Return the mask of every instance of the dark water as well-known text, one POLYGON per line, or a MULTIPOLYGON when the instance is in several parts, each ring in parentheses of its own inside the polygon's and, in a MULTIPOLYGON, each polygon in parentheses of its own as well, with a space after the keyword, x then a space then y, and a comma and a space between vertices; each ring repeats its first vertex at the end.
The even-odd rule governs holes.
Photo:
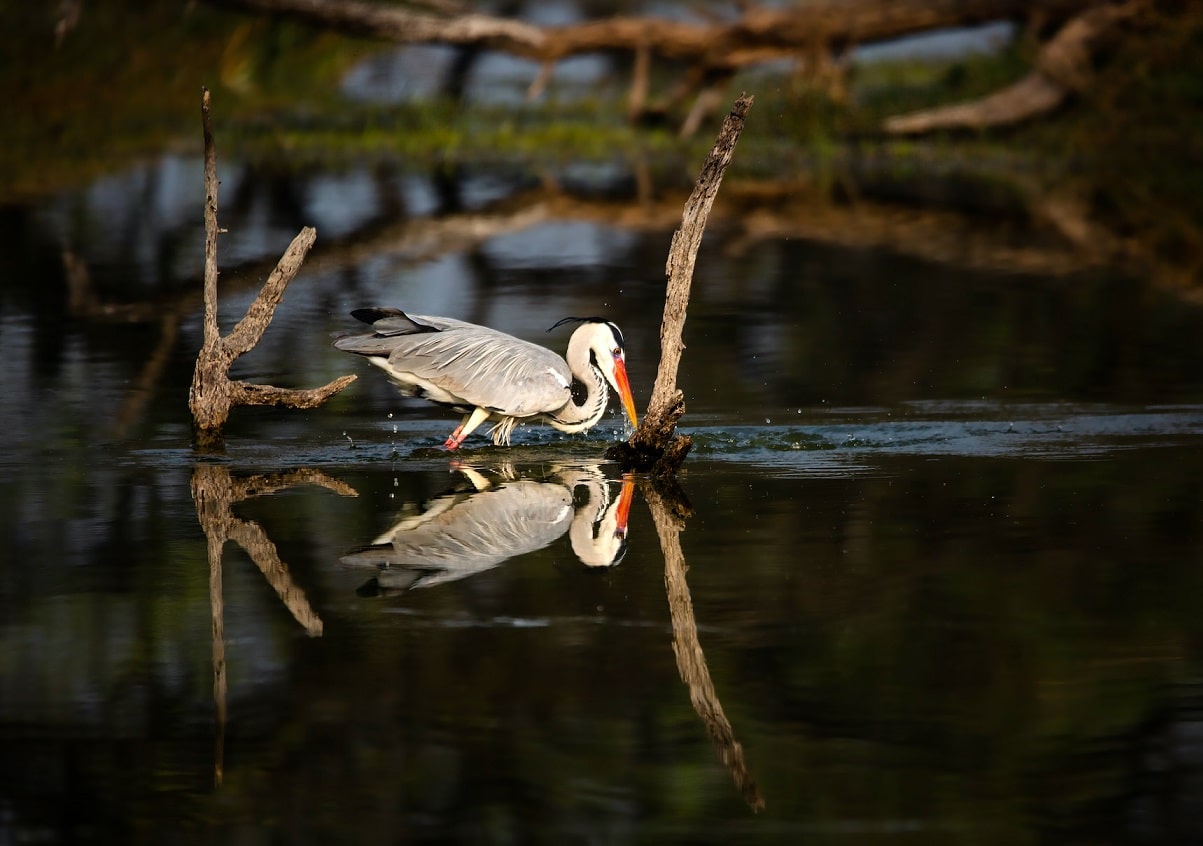
MULTIPOLYGON (((431 175, 397 170, 268 174, 231 162, 223 174, 223 325, 230 327, 299 225, 316 223, 320 241, 260 346, 235 367, 239 378, 302 387, 356 371, 361 380, 318 411, 236 410, 222 455, 193 452, 185 399, 199 337, 200 163, 171 157, 76 192, 4 211, 0 305, 0 532, 0 842, 437 842, 1192 842, 1203 835, 1203 389, 1200 310, 1142 275, 1103 266, 1055 273, 931 260, 921 249, 776 236, 754 241, 728 216, 708 231, 695 282, 681 375, 694 449, 679 484, 693 514, 675 526, 643 479, 626 488, 601 454, 623 431, 617 411, 586 437, 522 428, 509 450, 475 440, 455 459, 438 448, 456 421, 396 396, 383 378, 328 346, 352 307, 378 303, 478 320, 561 349, 566 338, 542 331, 566 314, 605 314, 622 325, 641 407, 654 379, 668 226, 614 226, 591 204, 526 202, 534 176, 503 170, 431 175), (343 560, 395 530, 399 554, 380 569, 382 550, 343 560), (630 497, 629 527, 615 539, 613 514, 630 497), (70 286, 72 255, 87 269, 70 286), (229 536, 215 568, 208 552, 229 536)), ((624 195, 626 173, 574 174, 583 196, 624 195)))

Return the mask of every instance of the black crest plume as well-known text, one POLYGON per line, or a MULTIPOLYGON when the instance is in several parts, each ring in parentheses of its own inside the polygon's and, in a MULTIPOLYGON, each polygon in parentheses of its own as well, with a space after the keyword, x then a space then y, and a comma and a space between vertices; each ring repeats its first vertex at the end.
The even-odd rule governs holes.
POLYGON ((625 349, 625 340, 619 328, 613 323, 604 318, 603 317, 567 317, 562 319, 548 329, 547 331, 550 332, 561 326, 568 324, 600 323, 608 326, 613 334, 620 347, 625 349))

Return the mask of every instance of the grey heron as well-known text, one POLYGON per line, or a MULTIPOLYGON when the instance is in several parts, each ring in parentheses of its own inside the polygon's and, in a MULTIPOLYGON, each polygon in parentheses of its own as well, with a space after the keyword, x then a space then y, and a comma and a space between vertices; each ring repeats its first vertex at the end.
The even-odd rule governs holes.
POLYGON ((371 332, 345 335, 334 340, 335 348, 366 357, 370 363, 380 367, 405 396, 419 396, 465 414, 460 424, 444 442, 446 449, 456 449, 483 423, 493 419, 492 436, 496 445, 508 445, 512 431, 519 421, 542 420, 563 433, 583 432, 597 424, 608 407, 608 386, 614 388, 633 426, 638 422, 625 365, 623 335, 616 325, 601 318, 565 318, 550 328, 579 322, 569 341, 565 360, 550 350, 493 329, 450 318, 408 314, 395 308, 363 308, 350 312, 354 318, 371 326, 371 332))
POLYGON ((620 563, 626 551, 628 522, 635 486, 632 478, 624 478, 615 497, 613 485, 594 465, 554 468, 550 475, 519 477, 504 473, 497 481, 470 467, 455 465, 469 484, 430 500, 420 513, 406 515, 369 545, 340 558, 340 564, 353 569, 367 569, 373 573, 372 591, 401 591, 451 582, 491 569, 512 558, 547 547, 566 533, 575 556, 589 568, 611 567, 620 563), (576 494, 582 487, 586 495, 582 501, 576 494))

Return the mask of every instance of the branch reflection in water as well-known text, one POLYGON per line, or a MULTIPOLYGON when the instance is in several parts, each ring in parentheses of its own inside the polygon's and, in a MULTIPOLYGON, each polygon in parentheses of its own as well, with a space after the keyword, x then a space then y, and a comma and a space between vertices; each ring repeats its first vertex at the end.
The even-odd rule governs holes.
MULTIPOLYGON (((422 510, 406 507, 400 520, 371 544, 339 559, 344 566, 372 571, 372 578, 360 591, 374 596, 443 584, 489 570, 516 556, 542 549, 567 534, 575 555, 586 567, 614 567, 626 555, 628 519, 637 484, 632 476, 609 480, 597 464, 554 466, 547 470, 518 472, 511 464, 481 469, 456 462, 452 467, 463 477, 456 488, 429 501, 422 510)), ((350 486, 315 469, 236 477, 222 465, 199 464, 193 470, 192 491, 198 519, 207 537, 212 621, 215 718, 215 783, 223 782, 227 690, 222 587, 222 552, 227 539, 240 544, 276 590, 285 606, 312 637, 322 635, 323 623, 294 582, 263 526, 234 516, 231 506, 251 497, 273 493, 298 484, 316 484, 346 496, 358 495, 350 486)), ((690 700, 747 804, 758 812, 765 804, 718 697, 699 640, 679 536, 690 510, 683 493, 672 483, 644 480, 639 485, 652 514, 665 564, 665 587, 672 622, 673 648, 680 677, 690 690, 690 700)))
POLYGON ((231 510, 234 504, 256 496, 270 494, 300 484, 314 484, 330 489, 343 496, 358 496, 352 488, 318 470, 301 469, 284 472, 235 477, 227 467, 214 464, 196 464, 191 479, 191 491, 199 522, 206 536, 210 581, 215 717, 215 736, 214 781, 220 785, 224 774, 224 741, 227 713, 226 703, 227 695, 222 558, 226 541, 233 540, 244 548, 291 614, 310 636, 320 636, 323 631, 323 622, 292 578, 287 566, 280 558, 276 546, 258 523, 236 517, 231 510))
POLYGON ((672 623, 674 654, 681 679, 688 686, 692 705, 706 727, 721 760, 731 774, 744 799, 753 811, 764 809, 765 802, 753 777, 746 764, 742 746, 737 739, 716 692, 700 642, 689 588, 686 580, 687 566, 679 536, 691 511, 684 494, 672 479, 653 479, 639 486, 654 520, 665 564, 665 585, 672 623))
POLYGON ((555 467, 537 474, 521 475, 511 464, 485 469, 456 462, 452 466, 462 477, 457 487, 426 502, 416 514, 411 505, 391 528, 368 545, 339 559, 345 567, 369 569, 374 576, 359 591, 366 595, 387 594, 452 582, 493 568, 514 557, 542 549, 567 533, 575 556, 587 567, 613 567, 621 562, 627 551, 627 523, 635 486, 632 479, 623 479, 616 497, 613 489, 618 483, 607 479, 596 464, 555 467))

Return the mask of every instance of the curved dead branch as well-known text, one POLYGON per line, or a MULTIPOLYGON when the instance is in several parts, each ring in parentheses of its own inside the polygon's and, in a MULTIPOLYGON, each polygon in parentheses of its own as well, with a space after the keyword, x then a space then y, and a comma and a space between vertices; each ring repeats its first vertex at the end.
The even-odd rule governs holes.
POLYGON ((1118 24, 1134 16, 1147 4, 1147 0, 1130 0, 1119 5, 1104 5, 1093 8, 1072 19, 1041 49, 1034 70, 1012 85, 978 100, 892 117, 884 123, 886 133, 899 135, 918 134, 947 129, 965 129, 976 130, 1015 124, 1049 113, 1067 101, 1072 94, 1083 91, 1089 86, 1092 75, 1090 64, 1092 52, 1099 41, 1113 31, 1118 24))
POLYGON ((894 39, 936 28, 971 25, 994 20, 1025 18, 1036 13, 1048 20, 1062 20, 1091 6, 1096 0, 822 0, 776 8, 748 5, 737 19, 696 22, 648 16, 612 16, 565 25, 543 27, 504 17, 473 13, 443 16, 353 0, 208 0, 215 5, 295 18, 347 32, 409 44, 435 43, 492 47, 543 63, 586 53, 649 50, 661 58, 733 69, 797 54, 799 50, 819 42, 835 52, 853 45, 894 39))
POLYGON ((210 0, 211 4, 276 15, 284 15, 352 34, 367 36, 408 44, 437 43, 460 46, 479 46, 490 47, 528 58, 540 57, 546 37, 539 27, 503 17, 465 12, 447 16, 413 11, 409 9, 353 0, 210 0))

